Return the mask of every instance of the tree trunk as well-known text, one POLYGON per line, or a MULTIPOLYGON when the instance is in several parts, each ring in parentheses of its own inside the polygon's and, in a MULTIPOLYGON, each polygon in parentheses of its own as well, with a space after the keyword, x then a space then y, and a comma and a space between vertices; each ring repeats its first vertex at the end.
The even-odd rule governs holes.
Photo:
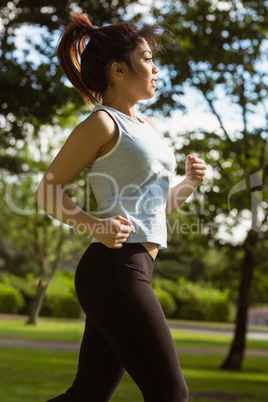
POLYGON ((54 250, 51 251, 51 247, 49 247, 48 231, 46 226, 42 229, 43 237, 41 237, 38 231, 38 226, 37 213, 35 219, 35 224, 33 227, 33 232, 34 236, 33 245, 35 254, 40 271, 40 277, 35 297, 33 301, 28 319, 26 324, 32 325, 36 325, 38 321, 39 314, 43 304, 47 289, 57 270, 59 266, 61 254, 62 245, 66 237, 65 231, 61 229, 59 237, 54 250), (54 252, 56 257, 51 265, 51 271, 49 276, 48 272, 50 261, 49 255, 54 252), (45 281, 45 278, 49 278, 45 281))
POLYGON ((36 325, 38 320, 39 315, 48 286, 50 281, 45 282, 44 284, 42 278, 40 278, 38 285, 37 291, 35 297, 31 306, 31 310, 28 319, 26 323, 28 325, 36 325))
POLYGON ((250 299, 250 289, 252 282, 254 270, 256 248, 258 240, 258 233, 251 230, 248 234, 247 238, 244 244, 245 255, 242 264, 241 280, 239 290, 238 304, 236 320, 236 325, 235 334, 231 348, 227 357, 221 367, 222 369, 233 370, 241 370, 246 342, 247 320, 248 310, 250 299))

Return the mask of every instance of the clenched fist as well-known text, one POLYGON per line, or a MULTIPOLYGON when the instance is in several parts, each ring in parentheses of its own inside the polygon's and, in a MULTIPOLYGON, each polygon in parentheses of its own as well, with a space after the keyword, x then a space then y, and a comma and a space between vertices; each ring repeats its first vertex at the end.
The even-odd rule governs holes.
POLYGON ((203 160, 199 158, 191 156, 192 155, 187 155, 185 166, 186 175, 189 180, 195 185, 199 185, 200 184, 204 181, 206 173, 206 168, 205 164, 203 160))

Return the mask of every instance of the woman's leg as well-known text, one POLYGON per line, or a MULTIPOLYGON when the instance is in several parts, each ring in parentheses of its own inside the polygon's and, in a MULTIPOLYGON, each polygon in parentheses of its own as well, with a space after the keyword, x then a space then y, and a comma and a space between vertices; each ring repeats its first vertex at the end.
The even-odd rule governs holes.
POLYGON ((179 364, 175 348, 161 307, 150 285, 154 265, 152 257, 140 244, 126 244, 120 249, 110 249, 99 243, 94 243, 87 250, 81 260, 76 273, 76 289, 80 303, 87 315, 87 321, 91 323, 98 333, 110 351, 107 355, 92 352, 95 340, 86 334, 81 349, 79 365, 76 379, 73 385, 62 398, 67 399, 55 399, 50 401, 91 402, 107 402, 111 396, 123 375, 122 364, 140 388, 146 402, 187 402, 187 388, 179 364), (116 374, 109 378, 112 366, 116 367, 116 374), (99 371, 93 368, 100 367, 99 371))
MULTIPOLYGON (((78 367, 76 377, 71 387, 63 394, 51 399, 46 402, 109 402, 125 373, 125 370, 109 343, 97 326, 93 324, 89 317, 87 317, 82 341, 80 349, 78 367)), ((95 280, 94 276, 95 268, 98 270, 100 265, 107 265, 110 261, 95 252, 95 248, 92 244, 86 251, 78 265, 76 277, 77 287, 83 289, 82 293, 95 293, 94 285, 100 290, 101 272, 97 272, 100 280, 95 280)), ((92 298, 86 295, 83 299, 82 307, 87 311, 87 304, 92 302, 92 298)), ((100 250, 97 245, 96 251, 100 250)))
POLYGON ((76 277, 76 284, 79 300, 86 313, 109 341, 118 358, 140 388, 146 402, 186 402, 188 398, 188 390, 181 371, 173 341, 160 304, 150 285, 154 264, 153 259, 143 246, 138 243, 133 244, 127 243, 120 249, 110 249, 101 244, 94 244, 96 259, 92 260, 89 253, 80 267, 76 277))
POLYGON ((105 338, 97 328, 87 318, 79 355, 79 359, 77 375, 72 385, 66 392, 66 393, 50 400, 47 402, 88 402, 93 401, 108 402, 111 398, 125 373, 125 370, 113 351, 111 347, 105 338))
POLYGON ((132 354, 128 352, 124 344, 119 344, 117 350, 121 349, 120 358, 126 369, 138 385, 142 392, 146 402, 186 402, 188 399, 188 390, 182 374, 173 340, 160 304, 150 285, 154 263, 152 258, 148 252, 139 244, 127 245, 125 249, 116 250, 117 258, 117 271, 122 290, 124 297, 131 333, 135 334, 132 338, 132 354), (134 252, 136 247, 139 252, 134 252))

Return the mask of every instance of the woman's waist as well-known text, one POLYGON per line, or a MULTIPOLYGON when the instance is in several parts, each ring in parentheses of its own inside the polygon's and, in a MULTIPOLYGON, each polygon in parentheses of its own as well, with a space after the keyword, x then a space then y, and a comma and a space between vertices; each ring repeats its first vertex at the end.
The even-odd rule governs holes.
POLYGON ((148 252, 153 258, 155 260, 157 256, 159 248, 159 244, 158 244, 151 242, 140 242, 141 246, 142 244, 148 252))

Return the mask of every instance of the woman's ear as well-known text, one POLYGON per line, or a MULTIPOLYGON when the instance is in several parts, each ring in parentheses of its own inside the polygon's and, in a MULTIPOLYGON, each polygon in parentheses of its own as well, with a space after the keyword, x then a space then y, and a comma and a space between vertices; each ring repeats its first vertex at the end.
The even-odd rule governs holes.
POLYGON ((117 62, 113 62, 110 68, 110 75, 115 79, 122 80, 124 77, 125 72, 125 68, 123 67, 121 63, 117 62))

